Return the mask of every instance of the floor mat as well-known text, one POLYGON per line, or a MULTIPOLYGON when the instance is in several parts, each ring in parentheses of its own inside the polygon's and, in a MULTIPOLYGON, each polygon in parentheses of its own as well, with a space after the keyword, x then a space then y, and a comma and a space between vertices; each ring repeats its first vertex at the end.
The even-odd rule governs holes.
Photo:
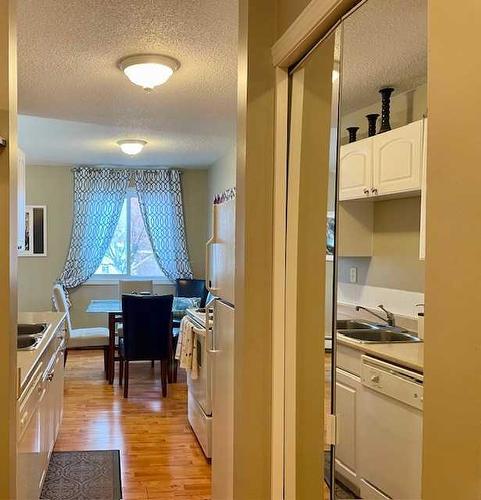
POLYGON ((121 486, 120 463, 120 450, 107 450, 105 451, 75 451, 53 452, 51 457, 40 500, 118 500, 122 499, 121 486))

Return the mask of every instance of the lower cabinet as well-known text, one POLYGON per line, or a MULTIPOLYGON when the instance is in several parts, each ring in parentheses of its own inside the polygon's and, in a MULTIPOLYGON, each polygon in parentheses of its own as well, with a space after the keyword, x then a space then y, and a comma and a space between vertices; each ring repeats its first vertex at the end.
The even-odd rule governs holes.
POLYGON ((39 498, 53 448, 58 435, 62 417, 63 409, 64 375, 64 343, 53 352, 47 353, 47 358, 40 361, 38 369, 32 378, 32 382, 20 399, 18 406, 17 439, 17 500, 33 500, 39 498))
POLYGON ((359 423, 358 414, 360 401, 361 385, 361 381, 360 377, 337 368, 336 371, 336 405, 337 425, 336 466, 335 465, 336 474, 346 480, 353 489, 359 491, 360 486, 358 438, 359 431, 358 427, 359 423))

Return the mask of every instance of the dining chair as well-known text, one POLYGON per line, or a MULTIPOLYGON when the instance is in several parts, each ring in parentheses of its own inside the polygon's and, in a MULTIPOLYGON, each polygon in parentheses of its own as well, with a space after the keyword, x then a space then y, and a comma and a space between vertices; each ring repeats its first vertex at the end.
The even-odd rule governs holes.
POLYGON ((129 295, 125 293, 122 297, 122 307, 124 334, 119 340, 119 353, 120 359, 119 384, 123 386, 124 399, 128 397, 129 372, 129 363, 133 361, 161 361, 161 374, 162 394, 165 398, 167 394, 168 373, 172 356, 172 307, 173 295, 153 296, 129 295))
MULTIPOLYGON (((119 295, 121 299, 124 294, 141 294, 139 293, 148 294, 153 294, 153 280, 119 280, 119 295)), ((115 331, 116 339, 114 349, 117 350, 118 346, 118 338, 123 336, 123 329, 122 314, 115 316, 115 331)), ((119 360, 118 356, 114 356, 114 363, 119 360)), ((154 364, 152 361, 152 367, 154 364)))
POLYGON ((67 348, 65 352, 65 363, 66 363, 69 350, 78 349, 102 349, 104 352, 104 368, 107 379, 108 375, 108 356, 109 334, 108 328, 102 327, 78 328, 76 329, 72 328, 68 301, 67 301, 64 289, 62 285, 56 284, 53 288, 53 301, 54 307, 57 312, 66 312, 66 336, 67 348))

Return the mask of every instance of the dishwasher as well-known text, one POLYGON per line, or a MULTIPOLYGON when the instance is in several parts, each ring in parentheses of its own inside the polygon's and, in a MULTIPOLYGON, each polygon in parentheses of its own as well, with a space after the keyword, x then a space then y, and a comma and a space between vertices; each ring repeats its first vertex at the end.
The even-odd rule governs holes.
POLYGON ((423 375, 363 354, 361 366, 361 379, 362 385, 360 403, 359 456, 360 460, 361 498, 378 499, 421 500, 423 396, 423 375))

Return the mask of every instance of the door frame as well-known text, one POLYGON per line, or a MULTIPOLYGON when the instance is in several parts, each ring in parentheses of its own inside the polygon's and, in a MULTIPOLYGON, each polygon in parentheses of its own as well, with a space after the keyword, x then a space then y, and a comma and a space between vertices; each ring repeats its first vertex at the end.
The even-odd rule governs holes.
POLYGON ((289 347, 286 320, 286 269, 287 193, 289 126, 289 69, 304 58, 337 24, 342 18, 357 5, 361 5, 365 0, 312 0, 304 10, 273 46, 271 52, 273 65, 275 70, 274 177, 273 235, 273 287, 272 320, 272 420, 271 443, 271 500, 291 497, 293 479, 295 475, 296 459, 292 452, 295 448, 295 416, 290 412, 286 400, 291 402, 295 385, 287 384, 286 366, 295 367, 295 353, 289 347), (290 492, 286 490, 286 476, 290 477, 290 492))

